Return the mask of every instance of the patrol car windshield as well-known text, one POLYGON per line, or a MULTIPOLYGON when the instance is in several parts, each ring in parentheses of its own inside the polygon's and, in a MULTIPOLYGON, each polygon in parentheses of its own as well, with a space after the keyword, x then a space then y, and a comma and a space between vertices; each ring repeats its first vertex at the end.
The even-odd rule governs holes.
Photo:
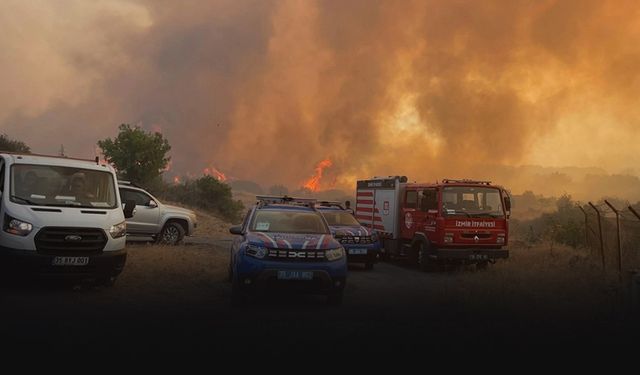
POLYGON ((495 188, 456 186, 458 187, 446 187, 443 189, 442 202, 443 214, 446 216, 486 217, 499 217, 504 216, 504 214, 500 191, 495 188))
POLYGON ((322 213, 325 218, 330 226, 359 226, 360 224, 351 213, 345 211, 331 210, 333 211, 326 210, 328 211, 322 211, 322 213))
POLYGON ((10 197, 11 201, 18 204, 48 206, 62 206, 104 208, 115 208, 117 203, 114 180, 112 174, 107 172, 69 167, 42 165, 17 164, 11 167, 11 188, 10 197))
POLYGON ((319 213, 313 212, 287 211, 283 210, 276 211, 274 210, 259 210, 254 217, 251 226, 251 231, 268 232, 293 233, 316 234, 326 234, 330 232, 322 219, 319 213))

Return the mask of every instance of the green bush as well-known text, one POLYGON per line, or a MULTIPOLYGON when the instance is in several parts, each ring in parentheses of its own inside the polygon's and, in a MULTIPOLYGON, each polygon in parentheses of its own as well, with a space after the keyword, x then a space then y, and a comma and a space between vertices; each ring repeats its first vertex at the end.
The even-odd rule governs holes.
POLYGON ((181 184, 174 185, 167 187, 163 194, 166 199, 194 207, 196 207, 219 214, 219 215, 232 222, 238 221, 243 210, 244 206, 240 200, 233 200, 231 189, 228 185, 219 181, 215 178, 207 175, 194 180, 188 180, 181 184))

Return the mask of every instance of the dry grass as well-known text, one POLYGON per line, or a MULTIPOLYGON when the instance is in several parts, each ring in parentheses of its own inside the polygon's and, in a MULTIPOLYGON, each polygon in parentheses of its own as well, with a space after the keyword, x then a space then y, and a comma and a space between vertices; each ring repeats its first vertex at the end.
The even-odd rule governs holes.
POLYGON ((489 312, 504 311, 505 315, 513 314, 543 317, 571 317, 589 319, 621 313, 624 307, 624 287, 618 282, 617 274, 604 275, 598 264, 586 251, 557 246, 552 250, 547 246, 512 249, 510 259, 499 262, 483 272, 461 272, 454 278, 449 278, 447 287, 440 297, 445 304, 455 298, 456 302, 489 312))
POLYGON ((218 238, 228 235, 229 228, 232 224, 212 213, 203 210, 199 208, 186 205, 174 202, 165 202, 168 204, 193 210, 197 214, 198 226, 195 231, 194 235, 196 236, 218 238))

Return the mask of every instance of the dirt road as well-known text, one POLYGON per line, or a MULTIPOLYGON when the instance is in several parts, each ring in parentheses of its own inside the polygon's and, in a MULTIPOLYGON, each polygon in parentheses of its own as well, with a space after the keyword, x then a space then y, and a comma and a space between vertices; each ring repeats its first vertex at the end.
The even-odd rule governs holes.
POLYGON ((610 303, 620 296, 594 291, 593 285, 572 280, 546 284, 534 276, 510 276, 510 263, 496 265, 488 271, 478 272, 469 269, 455 272, 424 273, 400 264, 378 263, 373 271, 366 271, 357 266, 351 267, 343 307, 326 307, 323 298, 311 296, 282 296, 256 301, 248 308, 232 308, 229 303, 230 285, 225 281, 228 261, 228 248, 222 238, 218 245, 196 244, 174 247, 140 244, 130 244, 127 266, 115 286, 110 288, 80 287, 62 283, 6 283, 1 287, 2 325, 0 336, 15 348, 58 350, 116 350, 131 354, 143 351, 195 352, 216 350, 231 351, 260 344, 263 351, 339 351, 343 353, 368 352, 400 353, 426 346, 445 348, 521 348, 539 344, 557 346, 621 343, 632 338, 632 323, 623 312, 610 303))

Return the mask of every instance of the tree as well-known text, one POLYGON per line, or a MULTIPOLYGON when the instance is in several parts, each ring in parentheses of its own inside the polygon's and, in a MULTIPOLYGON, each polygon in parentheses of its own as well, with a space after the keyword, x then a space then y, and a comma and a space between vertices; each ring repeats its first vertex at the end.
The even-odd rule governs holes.
POLYGON ((0 151, 4 151, 22 153, 30 153, 30 148, 23 142, 17 140, 13 140, 9 138, 6 134, 0 134, 0 151))
POLYGON ((96 144, 102 149, 105 156, 108 161, 113 164, 123 178, 135 183, 143 185, 149 184, 160 176, 170 160, 170 157, 166 156, 171 147, 166 139, 158 132, 153 133, 145 131, 138 126, 132 127, 128 124, 123 124, 119 126, 119 135, 114 139, 108 138, 100 141, 96 144))

